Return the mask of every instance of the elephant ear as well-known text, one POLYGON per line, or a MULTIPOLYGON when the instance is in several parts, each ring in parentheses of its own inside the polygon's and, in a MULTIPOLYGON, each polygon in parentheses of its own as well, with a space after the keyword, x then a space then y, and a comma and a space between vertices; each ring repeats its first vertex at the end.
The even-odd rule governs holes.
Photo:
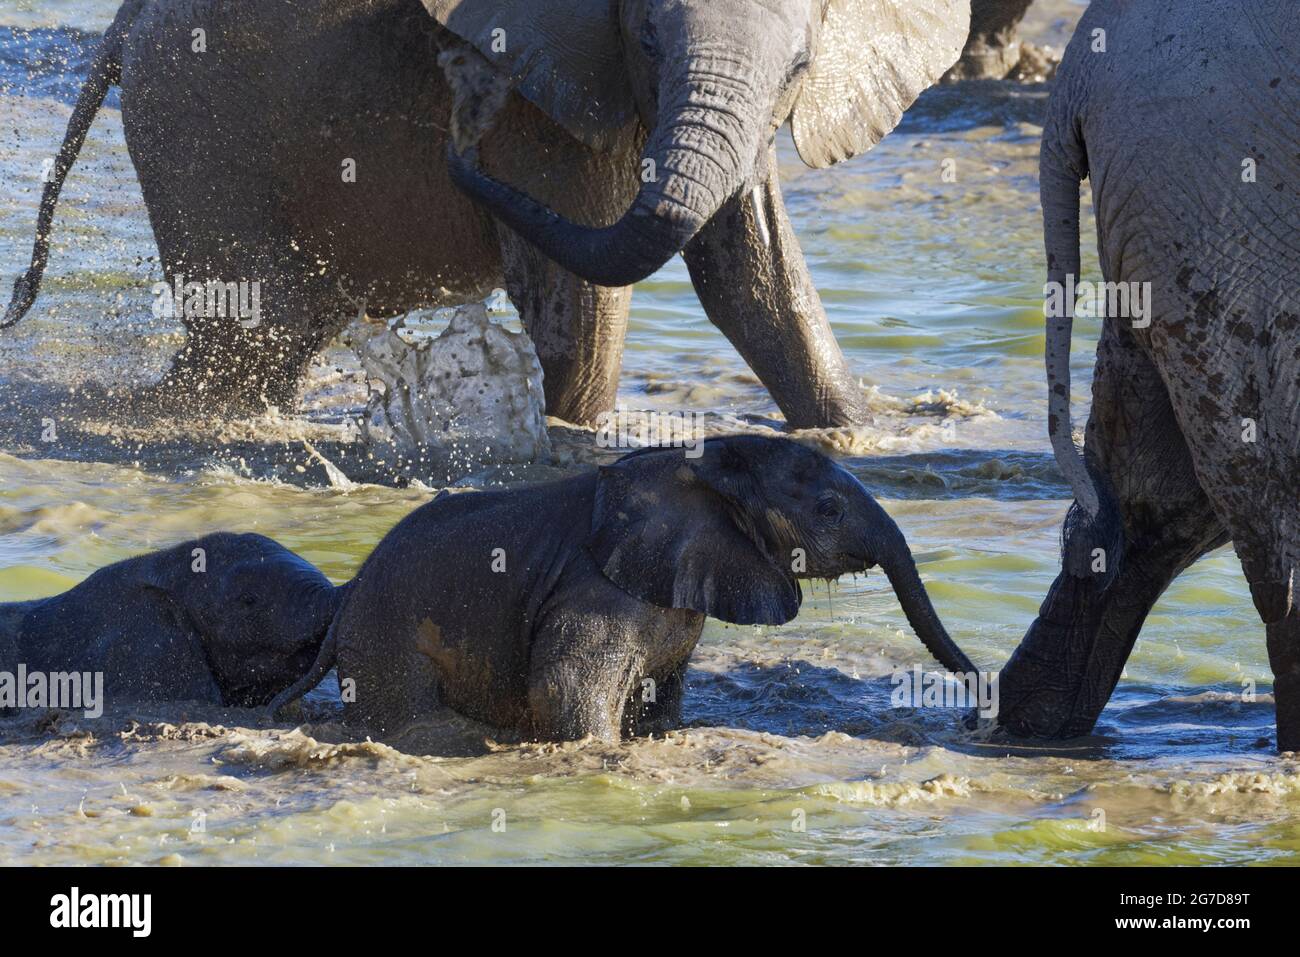
POLYGON ((826 0, 816 51, 793 109, 791 124, 797 151, 807 166, 824 168, 872 148, 896 126, 905 110, 959 58, 969 31, 970 0, 826 0))
POLYGON ((605 148, 617 139, 617 134, 636 118, 635 98, 625 73, 617 3, 612 0, 423 0, 424 6, 440 24, 475 47, 490 62, 511 77, 518 92, 582 142, 595 149, 605 148))
POLYGON ((134 557, 119 565, 102 569, 94 574, 111 574, 121 579, 127 587, 134 588, 154 613, 158 621, 170 627, 191 633, 197 642, 202 636, 202 629, 191 613, 181 586, 190 573, 192 541, 156 552, 134 557))
POLYGON ((685 459, 680 450, 631 455, 599 471, 588 550, 609 580, 636 598, 661 607, 689 609, 735 624, 782 624, 796 616, 803 596, 795 577, 767 553, 739 501, 745 477, 726 474, 731 464, 714 465, 685 459))

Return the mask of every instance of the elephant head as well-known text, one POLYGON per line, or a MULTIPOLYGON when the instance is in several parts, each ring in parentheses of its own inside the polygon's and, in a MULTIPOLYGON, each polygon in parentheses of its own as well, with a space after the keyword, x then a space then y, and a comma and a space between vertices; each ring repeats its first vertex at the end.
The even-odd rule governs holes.
POLYGON ((305 674, 314 661, 339 606, 345 588, 333 586, 316 567, 269 539, 254 534, 215 533, 144 558, 141 585, 155 600, 164 601, 179 624, 195 631, 225 704, 244 707, 261 705, 305 674))
POLYGON ((797 578, 833 578, 879 565, 891 582, 911 626, 927 648, 949 671, 971 674, 976 669, 946 633, 931 604, 901 530, 854 476, 825 456, 791 440, 746 436, 707 440, 698 459, 687 458, 680 450, 651 449, 635 452, 600 470, 588 550, 607 578, 632 595, 659 607, 686 608, 735 624, 781 624, 796 616, 802 597, 797 578))
POLYGON ((545 0, 423 0, 433 17, 512 78, 516 90, 578 139, 598 149, 638 119, 648 131, 638 193, 624 216, 604 229, 577 225, 478 168, 474 151, 450 152, 450 166, 455 183, 566 270, 606 287, 630 285, 652 274, 688 243, 728 200, 767 179, 770 147, 777 129, 789 119, 800 156, 809 166, 824 167, 871 148, 896 125, 905 109, 956 60, 968 33, 970 0, 545 0))

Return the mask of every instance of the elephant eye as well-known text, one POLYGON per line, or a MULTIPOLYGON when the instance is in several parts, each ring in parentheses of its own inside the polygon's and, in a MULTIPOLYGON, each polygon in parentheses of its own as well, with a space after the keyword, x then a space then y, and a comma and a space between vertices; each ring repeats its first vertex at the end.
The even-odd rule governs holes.
POLYGON ((659 60, 659 45, 655 24, 648 19, 643 25, 638 38, 641 49, 645 56, 654 63, 659 60))
POLYGON ((839 502, 834 498, 827 497, 819 499, 815 507, 816 513, 820 516, 829 520, 837 520, 842 517, 843 512, 839 502))
POLYGON ((238 600, 243 607, 250 608, 254 606, 258 603, 257 597, 252 593, 243 593, 238 600))

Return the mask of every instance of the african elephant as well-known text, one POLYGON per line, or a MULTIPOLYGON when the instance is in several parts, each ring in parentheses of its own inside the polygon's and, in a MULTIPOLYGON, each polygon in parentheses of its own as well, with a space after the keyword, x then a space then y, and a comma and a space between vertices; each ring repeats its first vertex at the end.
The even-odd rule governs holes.
POLYGON ((800 155, 809 166, 824 167, 870 148, 895 126, 905 108, 955 60, 967 33, 970 0, 423 0, 299 0, 127 0, 108 32, 77 105, 42 199, 31 268, 19 280, 2 326, 18 321, 37 294, 58 192, 110 84, 121 85, 123 123, 169 284, 194 282, 184 299, 188 335, 157 395, 200 399, 202 409, 290 405, 308 360, 364 306, 373 317, 470 301, 504 285, 539 350, 549 413, 584 424, 614 405, 632 285, 681 252, 707 315, 734 343, 794 427, 845 425, 868 418, 863 396, 836 343, 783 206, 773 149, 776 129, 789 119, 800 155), (223 290, 237 290, 248 308, 238 311, 223 290))
POLYGON ((1076 494, 1064 528, 1065 566, 1000 678, 1001 724, 1017 733, 1059 738, 1089 732, 1112 692, 1148 612, 1172 579, 1206 552, 1231 540, 1267 633, 1281 750, 1300 750, 1300 624, 1293 593, 1300 543, 1300 256, 1295 227, 1300 221, 1300 32, 1294 0, 1264 0, 1244 6, 1232 0, 1093 0, 1066 51, 1052 95, 1041 148, 1040 173, 1048 278, 1047 362, 1049 431, 1058 462, 1076 494), (1102 273, 1108 305, 1097 353, 1083 455, 1072 441, 1069 359, 1074 297, 1070 292, 1079 274, 1079 183, 1091 179, 1102 273))
POLYGON ((261 706, 302 676, 314 661, 347 587, 335 587, 315 567, 268 538, 254 534, 215 533, 162 550, 121 561, 100 569, 66 593, 44 599, 0 605, 0 670, 13 674, 20 662, 31 672, 103 672, 105 696, 110 700, 185 700, 240 707, 261 706))
POLYGON ((950 670, 970 675, 974 668, 948 636, 931 605, 901 530, 852 475, 823 455, 790 440, 745 436, 706 440, 694 459, 680 449, 652 448, 634 452, 597 472, 517 490, 445 495, 415 510, 384 537, 359 570, 313 671, 272 703, 273 712, 311 689, 337 663, 347 721, 390 736, 440 703, 480 721, 538 739, 617 738, 667 729, 678 724, 686 664, 707 616, 738 624, 782 624, 796 616, 802 597, 797 578, 832 578, 879 564, 891 582, 910 623, 927 648, 950 670))

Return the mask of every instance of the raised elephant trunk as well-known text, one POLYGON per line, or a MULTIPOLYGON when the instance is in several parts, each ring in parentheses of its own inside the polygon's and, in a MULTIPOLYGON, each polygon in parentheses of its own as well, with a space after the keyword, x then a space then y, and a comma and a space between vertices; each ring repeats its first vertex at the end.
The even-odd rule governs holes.
POLYGON ((770 110, 765 108, 775 94, 762 66, 768 58, 714 39, 699 38, 665 54, 659 73, 657 120, 646 145, 640 169, 642 184, 630 209, 615 223, 602 229, 575 224, 523 193, 481 172, 471 155, 458 155, 452 147, 449 162, 453 181, 508 226, 569 272, 598 285, 616 287, 631 285, 654 273, 683 248, 750 176, 760 152, 760 139, 769 133, 770 110))
POLYGON ((911 627, 926 648, 949 671, 956 674, 971 674, 976 672, 975 666, 950 637, 934 609, 918 573, 909 547, 903 534, 891 517, 876 504, 878 529, 874 538, 873 549, 877 562, 887 576, 911 627))

